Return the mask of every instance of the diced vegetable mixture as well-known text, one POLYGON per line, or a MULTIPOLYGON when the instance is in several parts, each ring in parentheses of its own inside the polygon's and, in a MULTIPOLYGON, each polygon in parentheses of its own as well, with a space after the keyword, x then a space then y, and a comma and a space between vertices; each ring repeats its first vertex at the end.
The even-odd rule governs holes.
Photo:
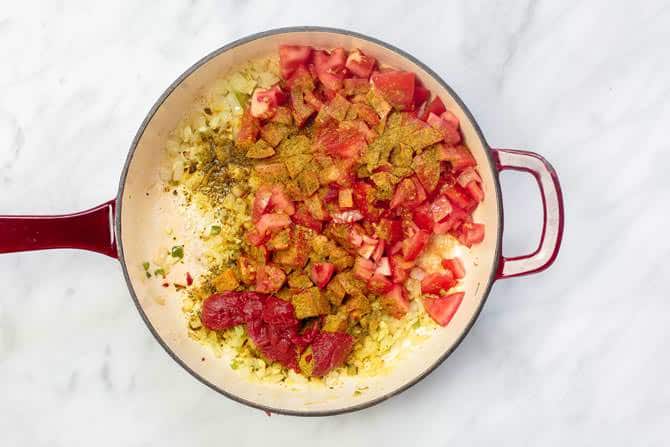
MULTIPOLYGON (((205 108, 199 144, 204 148, 198 158, 189 159, 176 168, 188 174, 200 174, 194 187, 211 199, 212 207, 225 207, 224 200, 241 200, 237 213, 245 216, 234 226, 224 219, 212 227, 207 237, 226 238, 230 251, 194 295, 200 298, 189 323, 192 330, 203 327, 214 335, 233 330, 247 338, 250 351, 265 362, 308 377, 320 377, 345 364, 356 349, 363 349, 364 337, 386 325, 385 318, 404 319, 418 290, 422 307, 437 325, 448 326, 465 295, 453 289, 467 273, 459 258, 444 259, 438 272, 426 273, 417 264, 434 235, 450 235, 468 248, 484 240, 484 226, 472 220, 472 213, 485 198, 475 160, 462 139, 458 118, 411 73, 380 66, 374 58, 356 49, 316 49, 306 46, 284 45, 280 47, 278 73, 250 78, 239 74, 229 79, 230 90, 221 109, 205 108)), ((172 255, 183 257, 183 246, 174 247, 172 255)), ((176 172, 170 181, 180 181, 183 172, 176 172)))

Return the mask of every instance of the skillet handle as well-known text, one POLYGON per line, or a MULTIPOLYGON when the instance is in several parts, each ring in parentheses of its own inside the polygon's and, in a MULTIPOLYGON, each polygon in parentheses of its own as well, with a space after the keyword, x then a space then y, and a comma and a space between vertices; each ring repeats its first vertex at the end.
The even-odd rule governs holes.
POLYGON ((43 216, 0 216, 0 253, 6 253, 47 249, 72 248, 94 251, 117 259, 114 228, 115 200, 111 200, 98 206, 85 211, 65 215, 43 216))
POLYGON ((497 273, 497 279, 501 279, 541 272, 550 266, 556 259, 561 243, 564 226, 564 210, 562 192, 556 172, 549 162, 539 155, 531 152, 502 149, 491 149, 499 172, 510 170, 522 171, 533 175, 539 186, 543 204, 544 220, 541 238, 539 247, 532 254, 507 258, 501 255, 497 273))

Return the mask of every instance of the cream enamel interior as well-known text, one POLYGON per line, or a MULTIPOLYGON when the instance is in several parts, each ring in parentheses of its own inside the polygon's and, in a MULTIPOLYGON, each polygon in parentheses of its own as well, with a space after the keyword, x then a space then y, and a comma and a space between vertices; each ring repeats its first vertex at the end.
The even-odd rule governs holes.
MULTIPOLYGON (((332 31, 287 31, 276 34, 269 34, 239 44, 213 56, 188 75, 165 99, 149 120, 130 159, 120 207, 121 237, 123 256, 132 288, 148 321, 164 344, 191 370, 215 387, 249 403, 285 412, 300 413, 341 411, 382 398, 412 382, 427 371, 455 345, 476 317, 496 264, 500 210, 494 170, 486 154, 486 145, 464 111, 446 89, 419 66, 391 49, 366 39, 332 31), (188 338, 179 295, 173 288, 162 288, 159 281, 145 279, 141 264, 170 245, 171 239, 163 229, 172 226, 178 239, 187 232, 190 224, 181 213, 175 212, 175 199, 169 194, 161 193, 158 173, 160 162, 166 155, 164 151, 167 136, 184 114, 215 80, 248 59, 270 55, 282 43, 304 44, 327 48, 359 48, 387 64, 416 73, 427 88, 441 96, 448 108, 460 118, 465 139, 477 160, 483 181, 486 198, 475 213, 475 220, 486 224, 486 237, 483 243, 465 253, 467 274, 464 285, 466 293, 463 303, 448 327, 439 330, 429 339, 399 361, 391 373, 373 378, 354 378, 333 389, 322 386, 307 386, 298 390, 290 390, 282 386, 250 382, 230 368, 227 361, 215 357, 209 349, 188 338), (369 387, 362 393, 354 393, 354 389, 361 386, 369 387)), ((190 241, 178 240, 186 245, 185 262, 170 273, 176 278, 188 271, 196 275, 200 270, 195 259, 195 250, 189 251, 190 241)))

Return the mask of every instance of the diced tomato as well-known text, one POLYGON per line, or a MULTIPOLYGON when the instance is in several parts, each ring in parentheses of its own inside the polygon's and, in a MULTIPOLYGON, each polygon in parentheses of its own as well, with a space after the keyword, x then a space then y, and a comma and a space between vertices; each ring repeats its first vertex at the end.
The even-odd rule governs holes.
POLYGON ((484 238, 485 234, 485 228, 484 224, 472 223, 467 222, 462 225, 459 237, 459 241, 468 247, 470 247, 474 244, 482 242, 484 238))
POLYGON ((447 217, 442 222, 438 223, 434 226, 434 234, 446 234, 451 231, 459 227, 469 216, 464 210, 457 206, 452 204, 452 210, 447 217))
POLYGON ((244 284, 250 285, 255 282, 256 266, 254 262, 247 256, 241 255, 243 256, 238 257, 237 264, 240 274, 240 278, 244 284))
POLYGON ((439 158, 443 161, 448 161, 456 173, 468 167, 475 167, 477 164, 469 150, 464 146, 449 147, 445 145, 442 145, 439 151, 439 158))
POLYGON ((353 273, 356 277, 365 281, 369 280, 373 275, 375 270, 375 266, 373 262, 360 256, 356 258, 353 268, 353 273))
POLYGON ((392 272, 391 271, 389 259, 386 257, 382 257, 379 261, 376 268, 375 273, 384 276, 391 276, 392 272))
POLYGON ((460 185, 465 188, 470 182, 474 181, 478 183, 482 183, 482 179, 474 168, 469 166, 462 170, 462 172, 458 175, 457 180, 460 185))
POLYGON ((451 204, 447 198, 440 196, 430 205, 430 212, 434 222, 437 223, 441 221, 445 218, 452 212, 453 208, 451 204))
POLYGON ((256 292, 267 293, 272 293, 277 291, 281 288, 285 281, 286 277, 285 273, 278 267, 271 265, 260 265, 257 270, 256 275, 256 292))
POLYGON ((271 189, 271 198, 269 204, 271 210, 276 211, 280 211, 290 216, 295 213, 295 208, 292 201, 288 197, 280 185, 274 185, 271 189))
POLYGON ((279 50, 280 67, 282 76, 284 79, 288 79, 291 74, 300 66, 305 66, 309 61, 312 52, 312 48, 308 46, 288 45, 280 45, 279 50))
POLYGON ((380 219, 378 226, 378 232, 381 238, 385 240, 387 248, 399 241, 403 238, 402 226, 401 221, 387 218, 380 219))
POLYGON ((434 223, 435 222, 431 210, 431 206, 425 203, 420 206, 415 208, 412 212, 412 218, 414 222, 419 228, 428 232, 432 232, 434 223))
POLYGON ((477 205, 477 203, 464 188, 457 184, 451 187, 443 189, 443 193, 449 200, 452 204, 457 206, 461 208, 467 212, 471 212, 477 205))
POLYGON ((317 287, 322 288, 329 282, 334 272, 335 268, 334 264, 326 262, 322 262, 313 264, 310 274, 310 278, 317 287))
POLYGON ((367 183, 361 181, 353 184, 353 198, 355 207, 359 209, 363 215, 365 219, 371 222, 377 222, 381 216, 382 210, 374 206, 373 202, 374 194, 374 187, 367 183))
POLYGON ((440 98, 436 96, 427 106, 423 113, 421 117, 422 120, 426 121, 429 115, 432 113, 439 116, 447 110, 440 98))
POLYGON ((460 122, 457 116, 451 112, 447 110, 444 111, 444 112, 440 114, 440 117, 444 120, 450 123, 457 129, 460 127, 460 122))
POLYGON ((377 72, 373 73, 371 77, 371 81, 375 89, 380 92, 385 99, 393 106, 399 110, 409 110, 413 108, 413 103, 415 87, 415 78, 414 73, 401 71, 396 71, 377 72))
POLYGON ((380 294, 386 293, 392 289, 394 285, 389 279, 382 275, 375 273, 368 281, 367 286, 373 293, 380 294))
POLYGON ((341 48, 335 48, 330 54, 322 50, 318 50, 314 52, 314 66, 318 77, 322 84, 329 90, 336 91, 342 89, 342 81, 345 75, 345 67, 347 56, 346 51, 341 48))
POLYGON ((483 191, 478 183, 477 183, 473 181, 468 184, 466 189, 474 199, 478 202, 482 202, 484 199, 484 195, 483 191))
POLYGON ((363 242, 359 249, 357 251, 360 256, 366 259, 370 259, 370 258, 374 252, 377 246, 377 243, 369 243, 363 242))
POLYGON ((335 157, 357 160, 360 156, 361 152, 368 146, 364 136, 359 130, 352 128, 338 128, 330 126, 321 130, 318 134, 316 140, 317 145, 324 148, 326 153, 335 157))
POLYGON ((441 263, 444 268, 452 272, 456 279, 460 279, 464 277, 466 272, 462 260, 458 257, 450 259, 444 259, 441 263))
POLYGON ((407 201, 406 201, 404 205, 409 208, 412 208, 420 205, 426 200, 427 196, 426 192, 418 178, 415 175, 410 178, 412 180, 415 186, 415 193, 414 197, 407 201))
POLYGON ((407 261, 401 257, 403 256, 395 255, 389 257, 389 262, 391 271, 392 281, 395 283, 400 284, 404 282, 407 278, 410 270, 414 265, 414 261, 407 261))
POLYGON ((416 259, 421 253, 429 241, 430 235, 429 233, 423 230, 420 230, 410 237, 404 240, 402 248, 403 256, 405 260, 412 261, 416 259))
POLYGON ((379 262, 384 252, 385 244, 384 240, 378 240, 373 253, 371 257, 374 262, 379 262))
POLYGON ((418 111, 423 103, 427 101, 430 97, 430 91, 427 89, 417 80, 415 86, 413 102, 415 111, 418 111))
POLYGON ((269 232, 273 232, 280 229, 287 227, 291 224, 291 220, 289 216, 285 214, 281 213, 269 213, 261 216, 261 217, 257 223, 255 228, 260 234, 264 234, 269 231, 269 232))
POLYGON ((440 182, 441 164, 426 152, 422 153, 414 158, 414 170, 418 179, 425 190, 430 196, 435 191, 440 182))
POLYGON ((434 113, 429 113, 426 121, 435 129, 439 131, 442 135, 444 141, 447 146, 455 146, 461 142, 461 135, 457 127, 454 126, 452 122, 447 121, 434 113))
POLYGON ((433 320, 442 326, 446 326, 451 320, 458 309, 462 301, 464 296, 463 292, 456 293, 441 297, 434 298, 430 297, 424 297, 423 302, 426 312, 430 315, 433 320))
POLYGON ((240 129, 237 134, 236 141, 237 146, 245 148, 252 145, 256 140, 260 131, 260 126, 258 120, 252 115, 249 107, 246 107, 240 119, 240 129))
POLYGON ((409 178, 405 178, 397 185, 395 190, 390 203, 390 208, 393 209, 400 205, 402 205, 414 199, 416 195, 416 188, 414 182, 409 178))
POLYGON ((421 293, 428 294, 440 295, 442 291, 446 292, 456 284, 453 274, 450 270, 446 270, 443 274, 437 273, 432 273, 425 276, 421 281, 421 293))
POLYGON ((253 92, 250 103, 250 112, 253 117, 260 119, 268 119, 274 116, 279 105, 284 102, 285 96, 280 87, 276 85, 268 89, 256 88, 253 92))
POLYGON ((362 78, 368 78, 372 71, 376 62, 376 59, 370 56, 363 54, 360 50, 356 49, 350 53, 346 60, 345 66, 353 75, 362 78))
POLYGON ((271 189, 269 185, 263 184, 257 191, 254 198, 252 209, 252 218, 253 222, 257 222, 269 206, 272 193, 271 189))
POLYGON ((303 204, 300 204, 297 209, 295 213, 290 217, 295 224, 304 226, 313 230, 318 233, 321 233, 322 229, 322 222, 314 218, 303 204))
POLYGON ((248 242, 253 246, 259 246, 265 243, 270 237, 270 235, 264 231, 262 232, 257 229, 259 228, 253 228, 246 232, 245 236, 248 242))
POLYGON ((388 292, 381 296, 381 302, 384 309, 387 313, 395 318, 400 319, 408 312, 410 303, 405 290, 404 287, 399 284, 395 284, 388 292))
POLYGON ((335 212, 331 212, 330 215, 334 223, 351 223, 359 221, 364 218, 363 214, 358 210, 344 210, 346 211, 335 212))

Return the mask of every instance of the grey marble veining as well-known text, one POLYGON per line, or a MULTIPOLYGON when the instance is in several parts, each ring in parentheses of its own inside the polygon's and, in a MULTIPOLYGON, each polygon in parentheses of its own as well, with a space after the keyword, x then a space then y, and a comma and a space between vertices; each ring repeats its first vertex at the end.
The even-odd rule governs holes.
MULTIPOLYGON (((563 248, 556 266, 542 275, 497 282, 472 333, 442 367, 409 391, 364 412, 324 419, 298 419, 264 414, 229 401, 196 382, 164 353, 147 331, 130 300, 116 261, 90 253, 63 251, 0 256, 0 446, 260 445, 265 442, 318 445, 666 445, 670 421, 669 294, 666 282, 670 274, 670 192, 668 126, 670 119, 670 8, 667 2, 544 1, 305 2, 209 1, 159 2, 7 2, 0 10, 0 213, 54 213, 83 209, 113 197, 129 143, 147 111, 166 86, 200 56, 236 38, 269 28, 300 24, 349 28, 383 39, 417 56, 445 78, 466 102, 493 146, 539 151, 555 165, 565 190, 567 221, 563 248)), ((530 251, 538 241, 541 209, 533 182, 520 174, 503 175, 506 216, 505 253, 530 251)))

